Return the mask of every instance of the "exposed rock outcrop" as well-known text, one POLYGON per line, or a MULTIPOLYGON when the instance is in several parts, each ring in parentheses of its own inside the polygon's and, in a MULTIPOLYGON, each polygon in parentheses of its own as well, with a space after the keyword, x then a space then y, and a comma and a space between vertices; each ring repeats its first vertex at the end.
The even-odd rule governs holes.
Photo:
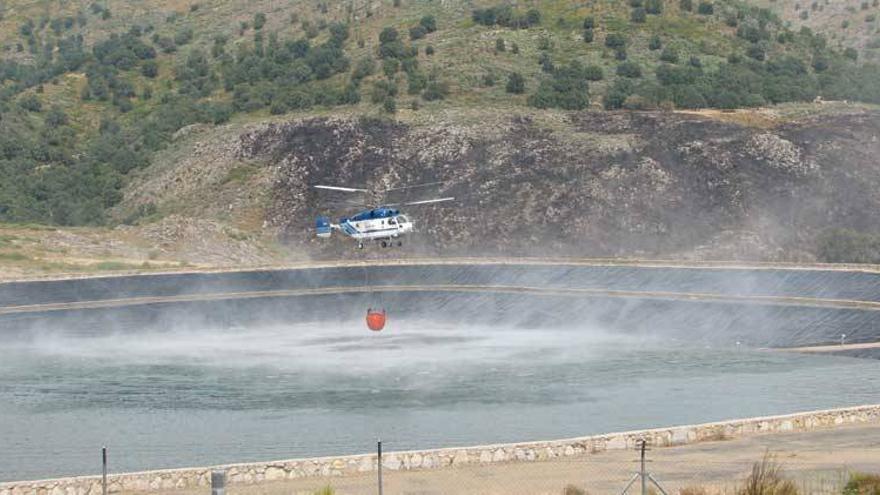
POLYGON ((274 178, 266 224, 278 228, 287 242, 320 255, 335 256, 351 248, 340 240, 319 244, 311 230, 314 216, 332 211, 328 196, 308 187, 314 183, 363 184, 378 188, 443 180, 443 186, 430 193, 457 196, 456 204, 413 209, 419 231, 406 253, 479 253, 810 260, 816 233, 833 225, 879 230, 880 184, 880 112, 856 110, 847 113, 813 118, 768 129, 689 114, 585 112, 565 115, 567 120, 557 123, 527 116, 499 120, 500 125, 435 122, 429 125, 411 125, 389 120, 318 118, 264 126, 242 134, 237 149, 240 158, 267 164, 274 178))

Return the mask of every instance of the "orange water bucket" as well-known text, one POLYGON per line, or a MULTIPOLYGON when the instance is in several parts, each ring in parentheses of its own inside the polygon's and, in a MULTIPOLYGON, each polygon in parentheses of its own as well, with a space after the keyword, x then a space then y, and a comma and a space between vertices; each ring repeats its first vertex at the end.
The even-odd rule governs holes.
POLYGON ((384 328, 386 321, 386 315, 384 309, 381 312, 368 309, 366 318, 366 322, 369 329, 376 332, 380 331, 384 328))

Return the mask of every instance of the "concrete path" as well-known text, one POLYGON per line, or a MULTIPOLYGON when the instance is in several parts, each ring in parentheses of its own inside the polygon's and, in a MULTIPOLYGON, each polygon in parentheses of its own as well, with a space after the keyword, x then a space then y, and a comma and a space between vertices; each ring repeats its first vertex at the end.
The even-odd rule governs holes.
MULTIPOLYGON (((842 427, 808 432, 765 435, 652 450, 648 452, 648 469, 669 495, 681 493, 682 489, 704 487, 707 494, 734 493, 737 485, 746 477, 754 462, 760 461, 768 450, 782 466, 786 475, 797 483, 803 494, 839 494, 851 470, 880 473, 880 424, 842 427)), ((580 458, 483 466, 478 465, 427 471, 401 472, 385 471, 383 493, 387 495, 457 495, 461 494, 516 495, 563 494, 566 485, 574 485, 591 495, 620 493, 638 469, 638 453, 634 451, 611 451, 580 458)), ((336 495, 356 494, 363 495, 379 493, 375 475, 342 478, 297 480, 242 487, 231 486, 226 490, 229 495, 249 495, 314 494, 324 487, 332 487, 336 495)), ((630 493, 639 493, 640 486, 636 483, 630 493)), ((202 493, 193 491, 178 494, 202 493)))

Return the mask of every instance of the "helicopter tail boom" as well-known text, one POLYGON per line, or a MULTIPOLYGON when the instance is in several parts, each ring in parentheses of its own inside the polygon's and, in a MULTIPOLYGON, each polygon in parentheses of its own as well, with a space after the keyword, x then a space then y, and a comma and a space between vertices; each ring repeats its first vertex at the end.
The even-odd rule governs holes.
POLYGON ((317 237, 323 238, 330 237, 332 232, 332 225, 327 217, 318 217, 316 220, 316 233, 317 237))

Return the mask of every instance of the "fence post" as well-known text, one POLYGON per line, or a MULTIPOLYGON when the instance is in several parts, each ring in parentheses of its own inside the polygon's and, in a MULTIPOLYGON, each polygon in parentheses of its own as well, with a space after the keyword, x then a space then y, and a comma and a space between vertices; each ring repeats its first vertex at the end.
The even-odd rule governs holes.
POLYGON ((378 494, 383 495, 383 490, 382 467, 382 442, 380 439, 378 442, 378 494))
POLYGON ((640 467, 641 495, 647 495, 647 483, 646 460, 646 442, 643 438, 640 442, 640 467))
POLYGON ((226 470, 212 470, 211 475, 211 495, 224 495, 225 491, 226 477, 226 470))
POLYGON ((107 495, 108 490, 107 487, 107 463, 108 465, 107 456, 107 450, 106 446, 102 446, 102 495, 107 495))

